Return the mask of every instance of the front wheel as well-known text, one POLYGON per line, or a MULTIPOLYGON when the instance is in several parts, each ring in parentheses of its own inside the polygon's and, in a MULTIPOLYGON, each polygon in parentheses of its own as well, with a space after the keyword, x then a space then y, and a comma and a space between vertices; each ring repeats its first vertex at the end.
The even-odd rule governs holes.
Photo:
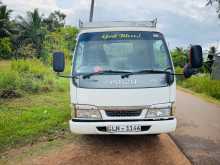
POLYGON ((160 136, 160 134, 151 134, 151 136, 156 137, 160 136))

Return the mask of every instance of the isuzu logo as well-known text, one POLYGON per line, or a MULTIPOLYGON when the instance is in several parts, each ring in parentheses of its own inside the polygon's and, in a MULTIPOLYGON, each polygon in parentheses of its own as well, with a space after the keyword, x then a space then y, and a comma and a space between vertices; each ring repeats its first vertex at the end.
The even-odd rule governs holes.
POLYGON ((136 85, 137 84, 137 80, 135 79, 126 79, 120 80, 121 79, 117 80, 111 80, 110 83, 111 85, 120 86, 129 86, 136 85))

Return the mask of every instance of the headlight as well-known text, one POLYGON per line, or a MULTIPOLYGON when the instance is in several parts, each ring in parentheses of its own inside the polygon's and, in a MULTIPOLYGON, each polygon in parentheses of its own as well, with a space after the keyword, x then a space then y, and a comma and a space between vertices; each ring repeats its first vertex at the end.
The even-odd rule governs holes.
POLYGON ((90 119, 100 120, 102 119, 101 116, 100 112, 97 107, 88 105, 75 105, 74 108, 75 116, 74 116, 75 118, 90 119))
POLYGON ((171 116, 171 107, 167 107, 165 108, 154 108, 148 109, 146 116, 146 118, 154 118, 167 117, 171 116))

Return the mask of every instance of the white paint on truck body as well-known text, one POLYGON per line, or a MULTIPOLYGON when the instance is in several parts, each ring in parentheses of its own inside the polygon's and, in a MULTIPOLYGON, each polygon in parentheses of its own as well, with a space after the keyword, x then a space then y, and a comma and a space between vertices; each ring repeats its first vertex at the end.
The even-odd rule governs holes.
MULTIPOLYGON (((79 88, 74 85, 71 79, 70 83, 70 87, 71 105, 81 104, 84 105, 93 105, 99 107, 132 107, 136 106, 147 107, 154 105, 165 104, 173 105, 176 100, 176 84, 175 79, 173 84, 167 87, 149 88, 127 89, 97 89, 79 88)), ((69 122, 71 132, 81 134, 125 134, 129 135, 146 134, 155 134, 166 133, 174 131, 176 127, 176 119, 173 114, 167 118, 149 120, 145 118, 143 114, 138 117, 116 117, 106 118, 106 115, 103 110, 99 109, 102 116, 102 120, 93 122, 92 120, 84 121, 81 120, 77 121, 72 118, 69 122), (117 126, 124 125, 128 125, 132 125, 150 126, 149 130, 138 132, 120 132, 110 133, 105 131, 101 131, 97 129, 98 127, 102 128, 107 127, 110 125, 117 126)), ((129 31, 158 32, 155 28, 133 27, 114 27, 112 28, 100 28, 88 29, 80 31, 79 35, 86 33, 98 32, 129 31)), ((141 113, 145 113, 145 109, 144 111, 141 113)))

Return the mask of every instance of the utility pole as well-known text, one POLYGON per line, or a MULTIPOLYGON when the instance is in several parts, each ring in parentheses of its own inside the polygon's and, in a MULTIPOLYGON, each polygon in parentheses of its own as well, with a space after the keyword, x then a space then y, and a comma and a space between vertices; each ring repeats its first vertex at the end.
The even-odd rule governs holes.
POLYGON ((90 22, 94 21, 93 20, 94 6, 95 1, 94 3, 94 1, 96 0, 91 0, 90 16, 89 21, 90 22))

